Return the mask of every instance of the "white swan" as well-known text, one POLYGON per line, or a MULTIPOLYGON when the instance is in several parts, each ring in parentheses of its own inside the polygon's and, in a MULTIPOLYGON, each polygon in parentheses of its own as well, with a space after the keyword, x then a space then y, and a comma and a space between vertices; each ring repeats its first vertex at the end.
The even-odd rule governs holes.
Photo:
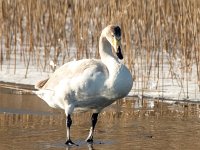
POLYGON ((67 117, 66 121, 67 131, 67 139, 66 144, 69 145, 75 144, 70 140, 70 128, 72 121, 70 116, 73 111, 82 111, 91 110, 93 111, 92 120, 92 125, 88 136, 86 140, 88 142, 93 142, 93 133, 97 120, 98 114, 102 109, 111 104, 118 99, 125 97, 128 94, 132 87, 133 82, 131 74, 125 65, 119 62, 118 59, 123 59, 123 56, 121 52, 121 30, 119 26, 110 25, 102 30, 99 42, 99 51, 101 59, 84 59, 76 61, 72 61, 65 64, 56 70, 50 78, 39 82, 34 86, 39 90, 35 93, 46 102, 51 107, 64 109, 67 117), (116 57, 112 52, 112 46, 116 53, 116 57))

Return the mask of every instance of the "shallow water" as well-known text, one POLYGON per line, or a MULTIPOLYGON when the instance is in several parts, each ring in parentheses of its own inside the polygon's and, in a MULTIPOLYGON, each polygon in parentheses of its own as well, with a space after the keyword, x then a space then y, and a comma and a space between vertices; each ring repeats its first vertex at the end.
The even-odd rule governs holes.
POLYGON ((68 147, 64 144, 66 135, 65 122, 65 115, 63 111, 49 108, 47 104, 34 95, 25 95, 11 94, 1 90, 0 97, 0 150, 20 150, 24 149, 29 150, 62 150, 71 149, 78 150, 93 149, 97 150, 114 149, 137 149, 159 150, 162 149, 200 149, 200 140, 200 104, 195 104, 183 103, 175 104, 162 102, 161 100, 141 100, 131 97, 118 101, 103 111, 100 115, 96 128, 94 140, 95 140, 94 145, 89 145, 83 141, 86 138, 89 131, 91 113, 74 114, 72 117, 73 121, 72 130, 72 139, 80 146, 72 147, 68 147))

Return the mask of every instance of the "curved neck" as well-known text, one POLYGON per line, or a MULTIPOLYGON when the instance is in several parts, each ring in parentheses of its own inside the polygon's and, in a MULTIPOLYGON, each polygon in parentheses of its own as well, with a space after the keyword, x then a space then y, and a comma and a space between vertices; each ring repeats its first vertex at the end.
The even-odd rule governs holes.
POLYGON ((119 62, 117 58, 113 55, 112 51, 112 47, 110 43, 106 38, 107 37, 105 37, 101 34, 99 42, 99 51, 102 62, 107 66, 109 65, 109 63, 113 62, 119 64, 119 62))
POLYGON ((101 35, 99 42, 99 51, 102 63, 104 63, 106 66, 109 72, 109 76, 107 82, 108 85, 112 86, 111 82, 112 83, 114 83, 115 80, 118 74, 121 67, 121 63, 118 60, 113 54, 112 51, 112 47, 108 40, 106 39, 107 38, 101 35))

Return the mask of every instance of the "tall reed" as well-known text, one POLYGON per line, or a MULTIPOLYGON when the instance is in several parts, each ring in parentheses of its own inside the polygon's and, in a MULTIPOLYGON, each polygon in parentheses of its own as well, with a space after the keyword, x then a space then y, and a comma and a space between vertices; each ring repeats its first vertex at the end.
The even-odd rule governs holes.
POLYGON ((126 57, 125 62, 132 72, 136 82, 134 89, 141 89, 149 88, 152 79, 155 83, 156 90, 161 83, 162 86, 169 77, 173 83, 177 82, 187 96, 188 92, 189 82, 192 76, 196 76, 195 82, 200 88, 200 66, 199 62, 200 58, 200 36, 200 2, 197 0, 190 0, 186 1, 178 0, 153 0, 149 1, 143 0, 121 1, 109 0, 85 0, 81 1, 69 0, 59 0, 55 1, 51 0, 17 0, 13 1, 9 0, 0 0, 0 19, 1 23, 0 28, 1 43, 0 50, 0 66, 6 63, 9 67, 12 59, 14 59, 14 72, 16 72, 17 56, 19 56, 21 62, 23 62, 26 69, 25 76, 26 78, 30 64, 36 64, 37 68, 44 71, 49 70, 49 61, 53 60, 56 64, 60 65, 70 60, 75 59, 99 57, 98 50, 98 41, 102 28, 109 24, 118 24, 122 27, 123 45, 123 50, 126 57))

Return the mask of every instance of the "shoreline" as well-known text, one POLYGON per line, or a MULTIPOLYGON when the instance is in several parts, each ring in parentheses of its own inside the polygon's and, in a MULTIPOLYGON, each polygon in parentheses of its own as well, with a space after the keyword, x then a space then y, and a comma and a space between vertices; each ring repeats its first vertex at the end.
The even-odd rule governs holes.
MULTIPOLYGON (((21 83, 8 82, 4 81, 0 81, 0 93, 13 94, 21 95, 25 95, 29 94, 30 95, 34 95, 34 92, 32 92, 36 90, 33 84, 21 83)), ((133 97, 139 99, 139 100, 148 99, 151 101, 161 100, 162 101, 168 103, 189 103, 196 104, 200 103, 200 100, 196 99, 180 99, 169 97, 156 96, 156 93, 152 94, 149 94, 147 91, 146 93, 144 92, 142 96, 141 93, 136 94, 137 91, 132 89, 128 95, 125 98, 133 97)))

